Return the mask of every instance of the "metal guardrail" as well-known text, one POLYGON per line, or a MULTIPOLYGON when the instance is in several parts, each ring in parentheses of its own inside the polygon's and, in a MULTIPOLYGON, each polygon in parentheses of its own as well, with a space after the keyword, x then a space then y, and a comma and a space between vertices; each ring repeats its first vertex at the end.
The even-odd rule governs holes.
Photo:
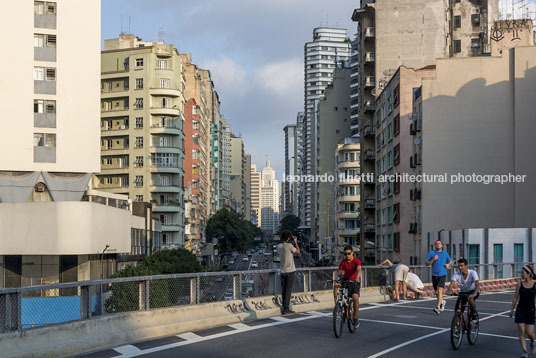
MULTIPOLYGON (((93 317, 120 313, 189 305, 237 299, 281 294, 281 288, 278 269, 223 272, 207 272, 118 278, 0 289, 0 333, 24 330, 48 325, 89 319, 93 317)), ((332 289, 332 284, 326 280, 336 278, 337 267, 309 267, 297 269, 293 292, 307 292, 332 289)), ((505 263, 503 264, 471 265, 478 272, 481 280, 502 278, 518 276, 524 263, 505 263)), ((374 266, 363 266, 362 287, 383 286, 391 282, 385 268, 374 266)), ((417 274, 425 284, 431 282, 431 268, 424 266, 410 266, 411 271, 417 274)), ((454 272, 455 268, 451 267, 448 271, 449 278, 454 272)))

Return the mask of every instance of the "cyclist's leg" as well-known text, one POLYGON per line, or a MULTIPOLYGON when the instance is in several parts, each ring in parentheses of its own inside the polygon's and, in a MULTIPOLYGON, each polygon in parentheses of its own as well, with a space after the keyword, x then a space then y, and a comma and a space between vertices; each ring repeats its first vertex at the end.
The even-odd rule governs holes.
POLYGON ((354 308, 353 317, 351 317, 355 319, 358 318, 359 304, 359 295, 358 293, 354 293, 352 296, 354 308))
POLYGON ((476 304, 476 300, 479 296, 479 292, 475 297, 474 299, 469 298, 469 297, 467 298, 470 306, 470 311, 472 315, 476 314, 477 310, 476 304))

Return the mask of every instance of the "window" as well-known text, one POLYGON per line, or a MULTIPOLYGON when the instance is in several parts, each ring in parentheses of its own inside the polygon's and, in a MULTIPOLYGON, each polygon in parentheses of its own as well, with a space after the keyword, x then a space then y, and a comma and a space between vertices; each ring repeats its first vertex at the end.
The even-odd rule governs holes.
POLYGON ((157 69, 167 69, 167 61, 165 60, 158 60, 157 63, 157 69))
POLYGON ((199 144, 199 137, 196 135, 192 137, 192 140, 193 144, 197 144, 195 145, 199 144))
MULTIPOLYGON (((514 263, 522 263, 524 260, 524 253, 523 244, 514 244, 514 263)), ((521 276, 522 264, 516 264, 515 267, 515 277, 519 277, 521 276)))
POLYGON ((136 117, 136 121, 135 128, 143 128, 143 117, 136 117))
POLYGON ((144 160, 143 156, 136 156, 136 158, 134 162, 134 166, 137 167, 143 167, 144 161, 144 160))
POLYGON ((461 28, 461 17, 460 15, 456 15, 455 17, 454 15, 454 28, 461 28))
POLYGON ((495 264, 499 264, 497 267, 497 277, 495 277, 499 279, 503 278, 503 266, 501 265, 503 262, 503 245, 501 244, 494 244, 493 249, 493 253, 494 257, 493 262, 495 264))
POLYGON ((138 67, 142 67, 144 62, 143 58, 136 58, 136 66, 138 67))
POLYGON ((52 2, 36 1, 34 3, 34 14, 41 15, 54 15, 56 12, 56 3, 52 2))
POLYGON ((135 89, 143 89, 143 78, 137 78, 135 82, 135 89))
POLYGON ((397 252, 400 252, 400 234, 401 233, 397 232, 393 234, 393 250, 397 252))
POLYGON ((400 162, 400 144, 398 144, 394 147, 393 151, 394 155, 394 165, 398 165, 400 162))
POLYGON ((398 223, 400 222, 400 203, 396 203, 395 205, 394 203, 393 216, 393 222, 398 223))
POLYGON ((162 98, 161 100, 161 104, 162 108, 170 108, 171 106, 171 99, 167 98, 162 98))
POLYGON ((480 48, 481 44, 480 38, 472 38, 471 41, 471 47, 474 48, 480 48))
POLYGON ((56 69, 54 68, 46 68, 45 76, 45 80, 48 81, 55 81, 56 79, 56 69))
POLYGON ((143 176, 136 176, 135 181, 135 185, 136 187, 140 187, 143 186, 143 176))
POLYGON ((454 40, 454 53, 460 53, 461 51, 461 40, 454 40))
POLYGON ((46 35, 46 47, 53 48, 57 47, 56 46, 56 35, 46 35))
POLYGON ((394 194, 398 194, 400 191, 400 182, 397 180, 396 179, 393 183, 393 190, 394 194))
POLYGON ((44 47, 44 41, 45 35, 41 34, 34 34, 34 47, 44 47))
POLYGON ((199 127, 199 122, 194 120, 193 122, 192 120, 192 129, 195 130, 199 130, 200 126, 199 127))
POLYGON ((167 89, 165 88, 170 88, 170 80, 166 78, 161 78, 160 81, 160 88, 167 89))
POLYGON ((56 146, 56 134, 44 133, 34 133, 34 147, 40 147, 55 148, 56 146))
POLYGON ((400 132, 400 117, 398 113, 394 118, 393 121, 394 136, 396 137, 400 132))
POLYGON ((112 165, 113 163, 113 162, 112 158, 106 158, 106 165, 112 165))
POLYGON ((139 202, 143 202, 143 195, 136 195, 135 197, 135 201, 139 202))
POLYGON ((471 21, 473 26, 479 26, 480 24, 480 14, 472 14, 471 17, 471 21))
POLYGON ((394 108, 396 108, 399 106, 400 102, 400 85, 397 85, 394 90, 393 94, 394 108))
POLYGON ((45 76, 45 68, 41 67, 34 67, 34 80, 44 80, 45 76))
MULTIPOLYGON (((479 245, 477 244, 470 244, 469 247, 469 265, 478 265, 480 262, 480 254, 479 245)), ((474 269, 474 267, 471 268, 474 269)))
POLYGON ((52 100, 48 100, 36 99, 34 101, 34 113, 47 113, 51 114, 56 113, 56 101, 52 100))
POLYGON ((135 147, 138 148, 143 148, 143 137, 136 137, 135 143, 135 147))
POLYGON ((134 105, 135 109, 143 109, 143 98, 136 98, 135 104, 134 105))
POLYGON ((107 177, 106 180, 106 184, 113 184, 113 178, 111 177, 107 177))

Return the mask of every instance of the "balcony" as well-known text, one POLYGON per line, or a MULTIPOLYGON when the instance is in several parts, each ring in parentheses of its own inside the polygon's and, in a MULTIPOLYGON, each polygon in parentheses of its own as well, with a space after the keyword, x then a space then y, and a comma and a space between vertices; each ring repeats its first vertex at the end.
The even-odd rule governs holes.
POLYGON ((364 208, 367 209, 375 209, 375 200, 373 199, 366 199, 364 202, 364 208))
POLYGON ((175 184, 153 183, 150 187, 151 192, 168 193, 179 193, 181 190, 181 186, 177 184, 175 184))
POLYGON ((366 223, 368 224, 365 224, 364 229, 365 233, 374 233, 375 231, 375 225, 370 223, 366 223))
POLYGON ((375 77, 373 76, 365 76, 365 88, 375 87, 375 77))
POLYGON ((48 128, 56 128, 56 113, 34 113, 34 125, 35 127, 48 128))
POLYGON ((34 27, 37 28, 56 29, 56 14, 34 14, 34 27))
POLYGON ((375 52, 366 52, 365 55, 365 63, 371 63, 375 61, 375 52))
POLYGON ((375 37, 375 28, 373 27, 366 27, 364 30, 364 35, 365 39, 370 39, 375 37))
POLYGON ((56 60, 56 48, 54 47, 34 47, 34 60, 37 61, 42 61, 55 62, 56 60))
POLYGON ((169 122, 152 124, 150 128, 151 135, 152 134, 164 134, 179 135, 182 133, 181 129, 177 126, 176 121, 171 121, 169 122))
POLYGON ((356 195, 341 195, 337 197, 338 202, 359 202, 360 200, 360 195, 358 194, 354 194, 356 195))
POLYGON ((375 155, 374 150, 369 149, 364 152, 364 160, 367 161, 374 161, 375 159, 375 155))
POLYGON ((365 112, 374 112, 375 110, 375 101, 374 101, 368 100, 370 101, 366 101, 364 105, 365 112))
POLYGON ((155 115, 162 115, 179 116, 180 112, 177 106, 171 107, 152 106, 151 108, 150 106, 150 114, 155 115))
POLYGON ((34 162, 39 163, 56 163, 56 147, 36 146, 34 146, 34 162))
POLYGON ((375 136, 375 132, 373 127, 369 125, 367 125, 363 130, 364 137, 373 138, 375 136))
POLYGON ((360 230, 359 228, 347 228, 343 227, 337 229, 337 234, 339 235, 350 236, 354 236, 358 234, 360 230))
POLYGON ((150 94, 154 96, 164 96, 175 97, 179 97, 181 93, 179 89, 173 88, 159 88, 151 87, 150 90, 150 94))

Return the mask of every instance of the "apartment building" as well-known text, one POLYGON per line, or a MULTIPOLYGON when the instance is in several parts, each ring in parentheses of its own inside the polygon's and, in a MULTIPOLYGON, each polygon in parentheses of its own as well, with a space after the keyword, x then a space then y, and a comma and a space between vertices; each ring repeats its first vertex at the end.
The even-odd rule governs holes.
POLYGON ((269 238, 276 233, 279 228, 280 197, 279 194, 279 181, 275 179, 275 170, 270 166, 270 162, 268 159, 265 166, 262 171, 260 191, 260 199, 261 225, 260 227, 264 234, 269 238))
POLYGON ((182 61, 174 45, 157 42, 145 42, 131 34, 121 34, 118 38, 105 40, 102 53, 101 80, 101 173, 97 175, 95 186, 100 190, 127 195, 134 201, 153 203, 153 216, 162 222, 162 240, 164 246, 179 247, 184 245, 184 106, 184 95, 185 79, 182 61))
MULTIPOLYGON (((317 185, 317 206, 316 210, 318 214, 315 241, 322 243, 333 239, 336 226, 335 214, 336 210, 334 203, 336 195, 335 190, 335 180, 330 180, 330 176, 334 176, 337 164, 334 160, 334 153, 340 141, 347 137, 351 136, 350 124, 350 69, 346 63, 342 66, 338 65, 333 74, 333 82, 326 87, 323 97, 318 101, 317 126, 317 145, 316 149, 317 169, 315 173, 320 179, 317 185)), ((357 223, 357 215, 353 219, 357 223)))
POLYGON ((236 210, 238 213, 245 214, 246 193, 245 178, 245 170, 246 160, 244 148, 244 144, 242 138, 231 133, 230 143, 231 145, 231 168, 230 179, 231 193, 232 197, 236 203, 236 210))
MULTIPOLYGON (((348 60, 350 55, 350 43, 346 33, 346 29, 321 27, 313 29, 313 41, 306 43, 304 47, 304 119, 301 128, 301 143, 303 150, 301 174, 306 175, 313 175, 317 170, 316 150, 317 146, 316 119, 316 106, 318 101, 324 93, 326 86, 332 83, 334 70, 337 64, 348 60)), ((300 213, 300 218, 302 225, 310 230, 310 238, 314 244, 316 240, 317 196, 317 187, 315 182, 302 183, 301 189, 302 195, 302 209, 300 213)))
POLYGON ((221 179, 220 194, 220 199, 221 207, 224 207, 230 210, 235 210, 231 208, 231 184, 230 180, 231 172, 231 130, 229 125, 223 117, 221 123, 221 147, 222 159, 220 162, 221 179))
POLYGON ((246 154, 245 157, 244 175, 245 197, 245 201, 244 199, 245 204, 244 219, 251 222, 251 213, 252 209, 251 198, 251 161, 252 159, 250 154, 246 154))
POLYGON ((435 77, 435 66, 430 66, 417 70, 401 66, 396 72, 376 99, 375 104, 374 123, 376 143, 376 147, 374 151, 370 149, 363 153, 366 161, 376 157, 376 172, 378 176, 393 177, 396 181, 384 181, 377 183, 375 198, 369 194, 364 198, 365 206, 363 212, 363 219, 375 213, 376 220, 375 229, 377 239, 375 251, 379 261, 388 258, 413 264, 413 241, 410 232, 413 228, 412 223, 416 221, 413 215, 413 201, 420 197, 421 193, 414 183, 407 182, 402 176, 415 170, 415 164, 420 162, 421 158, 413 157, 414 146, 420 144, 420 139, 413 139, 412 135, 421 129, 413 126, 412 121, 414 88, 420 87, 423 78, 435 77))
POLYGON ((255 221, 252 222, 258 227, 261 227, 261 172, 257 171, 257 168, 255 164, 251 164, 251 197, 252 213, 254 213, 255 221))
MULTIPOLYGON (((297 147, 296 142, 297 136, 296 125, 286 125, 283 129, 285 136, 285 176, 292 176, 296 175, 296 162, 297 158, 296 147, 297 147)), ((295 200, 295 197, 297 182, 288 182, 284 179, 283 186, 283 205, 282 212, 283 216, 292 215, 297 215, 297 204, 295 200)))
MULTIPOLYGON (((373 123, 373 118, 376 106, 375 99, 385 87, 400 65, 418 69, 435 64, 437 58, 460 58, 480 55, 491 51, 490 38, 493 21, 498 20, 498 0, 492 0, 479 2, 464 0, 449 1, 435 0, 363 0, 360 8, 354 10, 352 19, 358 23, 356 39, 352 43, 353 82, 351 92, 353 120, 353 134, 360 134, 362 151, 375 150, 376 142, 376 133, 373 123)), ((371 213, 367 220, 361 220, 361 229, 365 236, 364 241, 376 244, 377 234, 372 231, 364 231, 365 226, 375 225, 376 219, 371 213)), ((375 183, 363 182, 361 188, 362 200, 375 195, 377 189, 375 183)), ((374 173, 376 166, 375 158, 363 159, 367 156, 362 156, 361 166, 363 173, 374 173)))
POLYGON ((353 245, 356 255, 367 261, 374 253, 365 245, 360 245, 360 228, 359 221, 362 210, 360 210, 360 180, 358 177, 360 173, 360 147, 359 138, 348 137, 339 141, 335 150, 335 198, 334 202, 335 222, 335 231, 332 239, 326 243, 328 254, 334 263, 342 260, 341 255, 342 250, 345 245, 353 245), (363 246, 363 253, 361 250, 363 246))
POLYGON ((84 3, 84 16, 80 16, 81 1, 15 1, 0 16, 0 28, 5 34, 17 33, 6 38, 4 43, 14 54, 0 57, 0 63, 5 70, 0 83, 0 92, 3 102, 2 130, 0 134, 0 147, 4 154, 0 158, 0 288, 13 287, 101 278, 100 254, 107 247, 103 262, 110 262, 110 271, 104 269, 104 274, 112 273, 119 256, 139 252, 132 244, 131 229, 140 223, 130 212, 127 197, 109 198, 89 202, 87 189, 92 174, 100 171, 99 127, 100 29, 100 2, 84 3), (84 76, 80 76, 80 68, 84 68, 84 76))

